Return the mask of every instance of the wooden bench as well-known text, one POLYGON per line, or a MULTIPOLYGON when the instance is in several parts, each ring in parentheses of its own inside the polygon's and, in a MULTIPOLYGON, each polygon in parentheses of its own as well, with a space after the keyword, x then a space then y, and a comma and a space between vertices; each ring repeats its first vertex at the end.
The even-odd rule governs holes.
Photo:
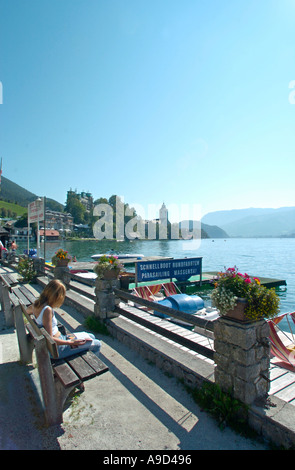
POLYGON ((17 284, 18 284, 18 280, 16 280, 14 276, 12 274, 8 273, 2 273, 4 274, 0 274, 0 278, 2 282, 4 282, 11 287, 17 284))
POLYGON ((14 327, 14 313, 13 315, 14 306, 18 304, 18 298, 26 306, 31 305, 36 299, 32 293, 25 285, 21 285, 14 277, 8 274, 0 274, 0 294, 1 306, 5 316, 5 320, 7 327, 14 327))
POLYGON ((0 274, 0 293, 1 307, 4 312, 5 320, 7 327, 13 327, 14 325, 13 308, 11 303, 10 294, 12 291, 12 286, 16 285, 18 281, 15 280, 11 275, 7 274, 0 274))
POLYGON ((49 426, 59 424, 63 421, 63 410, 66 399, 73 389, 87 381, 108 371, 108 367, 91 351, 86 351, 75 354, 64 359, 59 358, 57 345, 44 328, 40 328, 37 324, 33 315, 29 315, 26 310, 27 306, 34 302, 35 298, 31 291, 24 286, 19 286, 10 290, 12 291, 8 294, 12 309, 12 315, 14 319, 14 324, 16 329, 21 362, 25 364, 33 362, 33 351, 35 351, 44 406, 46 424, 49 426))

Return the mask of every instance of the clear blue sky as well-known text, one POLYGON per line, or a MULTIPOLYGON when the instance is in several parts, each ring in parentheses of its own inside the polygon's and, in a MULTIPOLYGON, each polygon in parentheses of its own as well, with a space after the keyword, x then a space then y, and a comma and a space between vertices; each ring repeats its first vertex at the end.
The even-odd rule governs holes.
POLYGON ((295 77, 295 0, 8 0, 0 0, 0 81, 3 87, 3 102, 0 106, 0 155, 3 159, 3 175, 38 195, 50 197, 64 203, 69 188, 91 192, 95 198, 119 194, 130 204, 139 204, 147 212, 148 205, 186 205, 199 204, 203 214, 217 210, 253 207, 295 206, 295 105, 291 104, 289 84, 295 77))

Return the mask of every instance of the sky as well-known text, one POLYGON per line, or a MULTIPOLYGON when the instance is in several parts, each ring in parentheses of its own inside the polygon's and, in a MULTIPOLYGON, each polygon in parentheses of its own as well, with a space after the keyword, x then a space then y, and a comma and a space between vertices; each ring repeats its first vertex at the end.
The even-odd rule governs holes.
POLYGON ((152 218, 162 204, 180 211, 197 211, 201 215, 214 211, 258 207, 275 208, 295 205, 295 0, 8 0, 0 0, 0 154, 4 176, 39 196, 47 196, 65 204, 68 189, 91 192, 95 199, 117 194, 145 218, 152 218))

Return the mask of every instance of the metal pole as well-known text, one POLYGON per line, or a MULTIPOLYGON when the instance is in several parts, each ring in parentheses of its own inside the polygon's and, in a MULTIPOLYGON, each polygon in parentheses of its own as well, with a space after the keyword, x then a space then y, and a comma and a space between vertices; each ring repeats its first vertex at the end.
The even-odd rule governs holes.
POLYGON ((44 260, 46 263, 46 196, 43 197, 44 211, 44 260))

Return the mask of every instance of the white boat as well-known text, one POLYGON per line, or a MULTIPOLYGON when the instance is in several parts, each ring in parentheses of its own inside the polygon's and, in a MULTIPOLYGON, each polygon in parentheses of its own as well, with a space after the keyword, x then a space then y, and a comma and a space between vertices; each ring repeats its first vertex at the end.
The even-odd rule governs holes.
POLYGON ((118 258, 119 260, 130 259, 136 259, 138 260, 143 258, 145 256, 142 254, 119 254, 115 252, 107 252, 109 253, 104 254, 106 253, 92 255, 91 258, 95 260, 99 260, 101 257, 106 256, 114 256, 118 258))

